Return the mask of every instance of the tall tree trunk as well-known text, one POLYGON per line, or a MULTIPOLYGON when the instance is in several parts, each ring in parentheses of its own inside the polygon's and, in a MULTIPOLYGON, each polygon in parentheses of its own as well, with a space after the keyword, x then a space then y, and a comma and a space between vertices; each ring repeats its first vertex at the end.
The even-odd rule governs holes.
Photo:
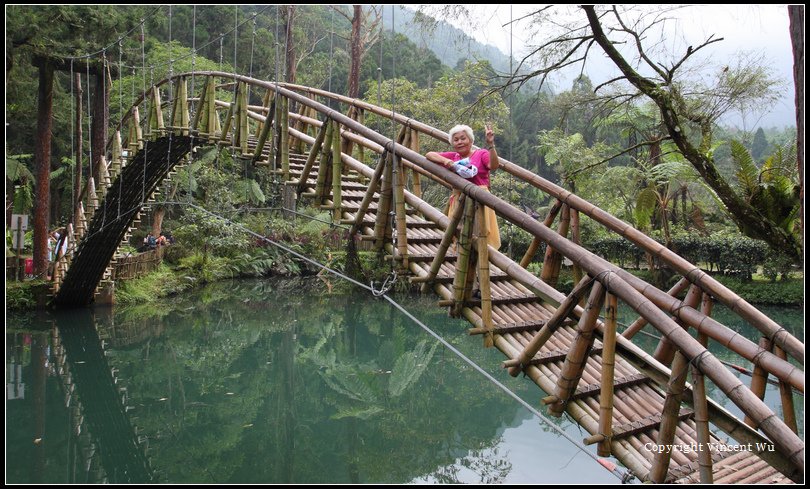
POLYGON ((162 224, 165 213, 166 208, 160 205, 154 208, 152 215, 152 232, 153 236, 157 239, 160 235, 162 228, 162 224))
POLYGON ((348 89, 348 98, 357 98, 359 94, 359 87, 360 67, 362 60, 363 47, 361 39, 362 13, 362 5, 353 5, 353 16, 351 20, 351 24, 352 28, 351 32, 350 49, 351 56, 348 89))
MULTIPOLYGON (((804 58, 804 19, 805 9, 804 5, 790 5, 788 9, 790 24, 790 35, 792 43, 794 62, 793 72, 794 76, 795 98, 797 133, 797 162, 799 175, 800 193, 800 200, 801 236, 804 237, 804 181, 803 177, 804 159, 804 102, 804 91, 805 87, 804 76, 805 63, 804 58)), ((802 238, 802 251, 804 251, 804 243, 802 238)))
POLYGON ((35 273, 38 277, 45 277, 48 269, 48 236, 50 199, 50 177, 53 101, 54 68, 48 61, 41 61, 39 67, 38 105, 37 122, 37 134, 35 150, 36 174, 33 254, 35 273))
POLYGON ((285 58, 286 66, 286 81, 289 83, 295 83, 296 79, 296 69, 297 67, 295 51, 295 43, 293 37, 293 29, 296 6, 292 5, 288 5, 286 8, 286 42, 285 40, 286 50, 285 58))

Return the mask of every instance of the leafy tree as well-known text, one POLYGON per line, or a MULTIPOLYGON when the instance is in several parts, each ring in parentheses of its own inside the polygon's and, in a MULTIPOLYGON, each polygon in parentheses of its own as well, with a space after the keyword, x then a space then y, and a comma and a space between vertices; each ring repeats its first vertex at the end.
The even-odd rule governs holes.
POLYGON ((765 136, 764 130, 761 127, 755 132, 753 140, 751 144, 751 155, 755 161, 760 161, 766 153, 768 149, 768 142, 765 136))

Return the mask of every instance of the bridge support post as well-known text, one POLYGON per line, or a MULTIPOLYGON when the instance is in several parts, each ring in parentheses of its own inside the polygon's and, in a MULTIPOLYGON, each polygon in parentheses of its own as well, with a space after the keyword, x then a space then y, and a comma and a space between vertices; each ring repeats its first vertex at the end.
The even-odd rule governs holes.
POLYGON ((100 287, 95 299, 95 303, 99 305, 111 305, 115 304, 115 282, 111 281, 104 284, 100 287))
POLYGON ((282 193, 283 205, 282 214, 285 219, 294 219, 297 208, 297 199, 298 195, 297 190, 297 182, 285 182, 282 189, 282 193))

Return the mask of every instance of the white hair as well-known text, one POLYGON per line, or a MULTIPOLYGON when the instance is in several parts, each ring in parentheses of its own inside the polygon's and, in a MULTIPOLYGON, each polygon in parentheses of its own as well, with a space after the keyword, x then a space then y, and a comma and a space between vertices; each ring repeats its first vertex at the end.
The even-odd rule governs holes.
POLYGON ((456 133, 464 131, 473 144, 475 139, 472 128, 466 125, 457 125, 450 129, 449 134, 448 140, 451 145, 452 143, 453 137, 456 133))

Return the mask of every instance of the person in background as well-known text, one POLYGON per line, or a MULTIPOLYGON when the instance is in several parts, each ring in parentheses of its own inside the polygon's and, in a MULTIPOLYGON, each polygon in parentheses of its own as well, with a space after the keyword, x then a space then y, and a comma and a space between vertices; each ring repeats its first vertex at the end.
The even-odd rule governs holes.
MULTIPOLYGON (((457 125, 449 130, 449 143, 453 146, 453 151, 443 152, 429 152, 425 155, 428 160, 441 165, 480 187, 490 191, 490 173, 498 168, 500 164, 494 141, 494 132, 488 123, 485 129, 487 149, 473 149, 474 137, 472 129, 466 125, 457 125)), ((492 209, 486 206, 485 213, 489 233, 488 238, 488 244, 496 249, 500 248, 501 242, 496 213, 492 209)), ((451 195, 447 212, 448 216, 452 216, 461 190, 454 189, 451 195)))

